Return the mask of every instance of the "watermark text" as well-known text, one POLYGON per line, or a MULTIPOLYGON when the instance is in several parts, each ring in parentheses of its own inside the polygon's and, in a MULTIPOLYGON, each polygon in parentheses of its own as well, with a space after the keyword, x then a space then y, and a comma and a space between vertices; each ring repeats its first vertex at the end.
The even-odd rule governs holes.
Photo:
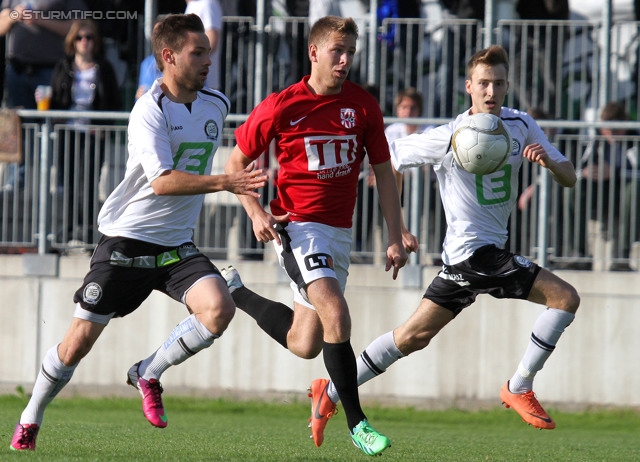
POLYGON ((50 11, 38 10, 30 10, 26 9, 21 11, 13 10, 9 13, 10 18, 14 20, 21 18, 26 21, 35 20, 115 20, 133 20, 137 19, 138 11, 133 12, 121 10, 97 11, 74 10, 66 11, 54 10, 50 11))

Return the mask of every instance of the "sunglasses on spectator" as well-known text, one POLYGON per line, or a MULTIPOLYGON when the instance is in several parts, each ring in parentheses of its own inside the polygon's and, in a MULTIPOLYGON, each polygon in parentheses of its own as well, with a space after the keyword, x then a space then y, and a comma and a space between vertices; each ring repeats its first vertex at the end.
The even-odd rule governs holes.
POLYGON ((75 38, 76 41, 81 41, 82 39, 86 39, 89 41, 95 40, 93 35, 77 35, 75 38))

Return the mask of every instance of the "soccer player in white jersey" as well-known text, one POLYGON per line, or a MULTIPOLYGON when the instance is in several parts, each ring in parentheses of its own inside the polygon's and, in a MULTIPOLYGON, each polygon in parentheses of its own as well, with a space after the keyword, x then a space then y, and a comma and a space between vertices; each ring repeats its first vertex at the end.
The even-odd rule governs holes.
POLYGON ((163 76, 138 101, 131 112, 128 130, 128 158, 125 177, 106 201, 98 217, 99 230, 103 235, 91 259, 90 269, 73 299, 76 305, 71 324, 61 342, 47 351, 35 383, 32 396, 16 427, 11 444, 13 450, 34 450, 46 406, 68 382, 80 360, 88 353, 112 317, 123 317, 137 309, 153 290, 159 290, 186 305, 190 315, 177 326, 158 350, 148 358, 132 366, 127 375, 128 382, 141 392, 144 415, 155 427, 166 427, 167 421, 161 398, 160 376, 170 365, 177 365, 211 344, 224 332, 234 315, 235 307, 224 279, 210 260, 199 252, 192 241, 195 224, 203 203, 204 194, 227 190, 233 193, 260 197, 255 190, 266 184, 266 176, 250 168, 225 175, 210 175, 212 160, 221 139, 223 126, 229 107, 228 99, 219 92, 203 88, 210 64, 208 41, 201 20, 195 15, 171 15, 155 26, 152 38, 153 51, 163 76))
MULTIPOLYGON (((362 384, 382 373, 396 361, 427 346, 433 337, 463 310, 474 302, 478 294, 489 294, 497 298, 525 299, 548 307, 534 323, 528 346, 514 375, 503 386, 499 394, 504 404, 514 409, 525 422, 542 429, 554 429, 555 424, 536 399, 532 390, 534 377, 554 350, 559 337, 574 318, 581 299, 574 288, 554 274, 521 256, 505 250, 508 219, 517 199, 518 171, 524 161, 535 162, 550 172, 555 181, 564 187, 573 187, 576 181, 575 169, 572 163, 551 144, 533 118, 526 113, 502 106, 508 87, 509 64, 506 52, 501 46, 494 45, 473 55, 467 65, 466 91, 471 96, 472 107, 457 117, 454 121, 421 134, 416 134, 396 140, 391 146, 392 163, 398 172, 424 165, 432 165, 437 175, 447 223, 447 231, 443 245, 443 268, 427 289, 417 310, 404 324, 374 340, 358 358, 358 383, 362 384), (451 148, 451 137, 458 123, 473 113, 491 113, 501 118, 513 136, 513 148, 508 164, 492 174, 477 176, 465 171, 454 161, 451 148)), ((408 250, 417 251, 418 241, 403 227, 403 242, 408 250)), ((323 400, 335 403, 339 398, 331 382, 323 400)), ((397 174, 398 186, 402 186, 402 176, 397 174)))
MULTIPOLYGON (((241 171, 262 155, 274 140, 278 151, 277 197, 271 203, 271 213, 267 213, 255 197, 238 196, 252 221, 255 235, 259 242, 273 241, 281 264, 289 276, 294 294, 294 311, 285 305, 264 299, 241 285, 236 269, 228 270, 235 304, 256 319, 261 327, 281 344, 300 357, 313 359, 322 351, 326 369, 339 390, 353 442, 368 455, 378 454, 391 445, 389 440, 370 426, 360 405, 356 376, 356 360, 350 341, 351 320, 344 294, 349 264, 352 218, 356 200, 358 178, 364 156, 368 155, 376 177, 382 211, 389 230, 386 270, 393 268, 393 279, 408 258, 402 242, 400 203, 384 131, 382 113, 374 97, 359 86, 346 80, 356 49, 358 29, 353 19, 328 16, 317 21, 310 31, 308 47, 312 73, 281 92, 270 95, 252 111, 245 123, 235 131, 237 143, 226 166, 227 173, 241 171)), ((318 447, 323 440, 313 439, 318 447)))

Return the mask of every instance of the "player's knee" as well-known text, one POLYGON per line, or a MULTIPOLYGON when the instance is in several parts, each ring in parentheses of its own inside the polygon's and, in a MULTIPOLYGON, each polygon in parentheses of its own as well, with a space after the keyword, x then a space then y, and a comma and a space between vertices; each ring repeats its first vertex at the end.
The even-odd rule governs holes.
POLYGON ((235 314, 236 308, 233 303, 223 303, 216 312, 216 316, 218 320, 218 323, 224 324, 225 328, 227 327, 232 320, 235 314))
POLYGON ((322 351, 322 347, 317 345, 310 345, 303 348, 297 350, 296 355, 303 359, 313 359, 317 357, 320 353, 322 351))
POLYGON ((308 335, 297 337, 290 335, 287 338, 287 348, 297 356, 303 359, 313 359, 317 357, 322 350, 323 345, 322 336, 314 338, 308 335))
POLYGON ((224 332, 234 317, 236 308, 233 302, 228 302, 224 301, 216 304, 212 304, 202 308, 196 315, 202 324, 211 332, 215 334, 220 335, 224 332))
POLYGON ((569 286, 565 292, 563 296, 560 305, 556 308, 572 313, 576 313, 581 301, 580 297, 577 291, 573 286, 569 286))

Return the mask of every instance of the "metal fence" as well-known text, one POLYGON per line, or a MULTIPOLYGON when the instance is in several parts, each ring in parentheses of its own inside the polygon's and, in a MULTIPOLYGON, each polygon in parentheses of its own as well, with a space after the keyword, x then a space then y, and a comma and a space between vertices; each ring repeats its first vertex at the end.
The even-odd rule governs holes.
MULTIPOLYGON (((91 250, 98 237, 93 224, 101 203, 123 176, 126 159, 126 113, 88 113, 20 111, 24 123, 25 181, 0 197, 0 246, 6 252, 91 250), (106 121, 83 127, 75 125, 74 118, 106 121)), ((578 167, 584 150, 603 141, 594 136, 600 123, 595 122, 598 108, 606 101, 622 100, 635 120, 637 112, 638 23, 620 23, 607 30, 604 25, 583 21, 498 21, 492 35, 508 50, 512 63, 507 104, 525 110, 534 104, 550 116, 539 124, 558 129, 552 139, 578 167)), ((523 168, 521 190, 533 185, 534 193, 526 209, 514 211, 510 223, 511 230, 510 249, 549 265, 606 268, 619 262, 635 264, 638 238, 637 166, 625 170, 622 180, 593 183, 580 182, 574 190, 561 189, 528 163, 523 168)), ((360 49, 350 78, 361 83, 374 83, 379 89, 380 102, 388 123, 399 121, 392 117, 394 95, 401 89, 412 85, 424 94, 425 109, 421 123, 440 123, 468 107, 469 101, 464 89, 466 59, 481 45, 485 32, 480 21, 400 19, 383 21, 377 29, 361 28, 360 49)), ((223 86, 233 105, 224 131, 224 143, 216 156, 214 170, 220 173, 234 144, 233 131, 263 96, 291 84, 310 71, 306 52, 307 18, 271 18, 263 33, 257 30, 251 17, 226 17, 223 45, 223 86)), ((254 240, 250 223, 234 196, 226 193, 207 195, 194 240, 209 255, 220 258, 262 258, 263 246, 254 240)), ((407 175, 403 200, 407 225, 420 237, 420 252, 412 257, 413 263, 426 264, 438 261, 445 227, 438 189, 429 170, 416 170, 407 175)), ((353 261, 371 262, 381 259, 384 234, 376 189, 368 187, 363 173, 357 206, 354 212, 353 261)), ((615 140, 632 154, 638 151, 636 136, 627 136, 615 140)), ((10 164, 0 164, 0 182, 6 184, 10 164)), ((273 187, 264 190, 265 204, 274 196, 273 187)))

